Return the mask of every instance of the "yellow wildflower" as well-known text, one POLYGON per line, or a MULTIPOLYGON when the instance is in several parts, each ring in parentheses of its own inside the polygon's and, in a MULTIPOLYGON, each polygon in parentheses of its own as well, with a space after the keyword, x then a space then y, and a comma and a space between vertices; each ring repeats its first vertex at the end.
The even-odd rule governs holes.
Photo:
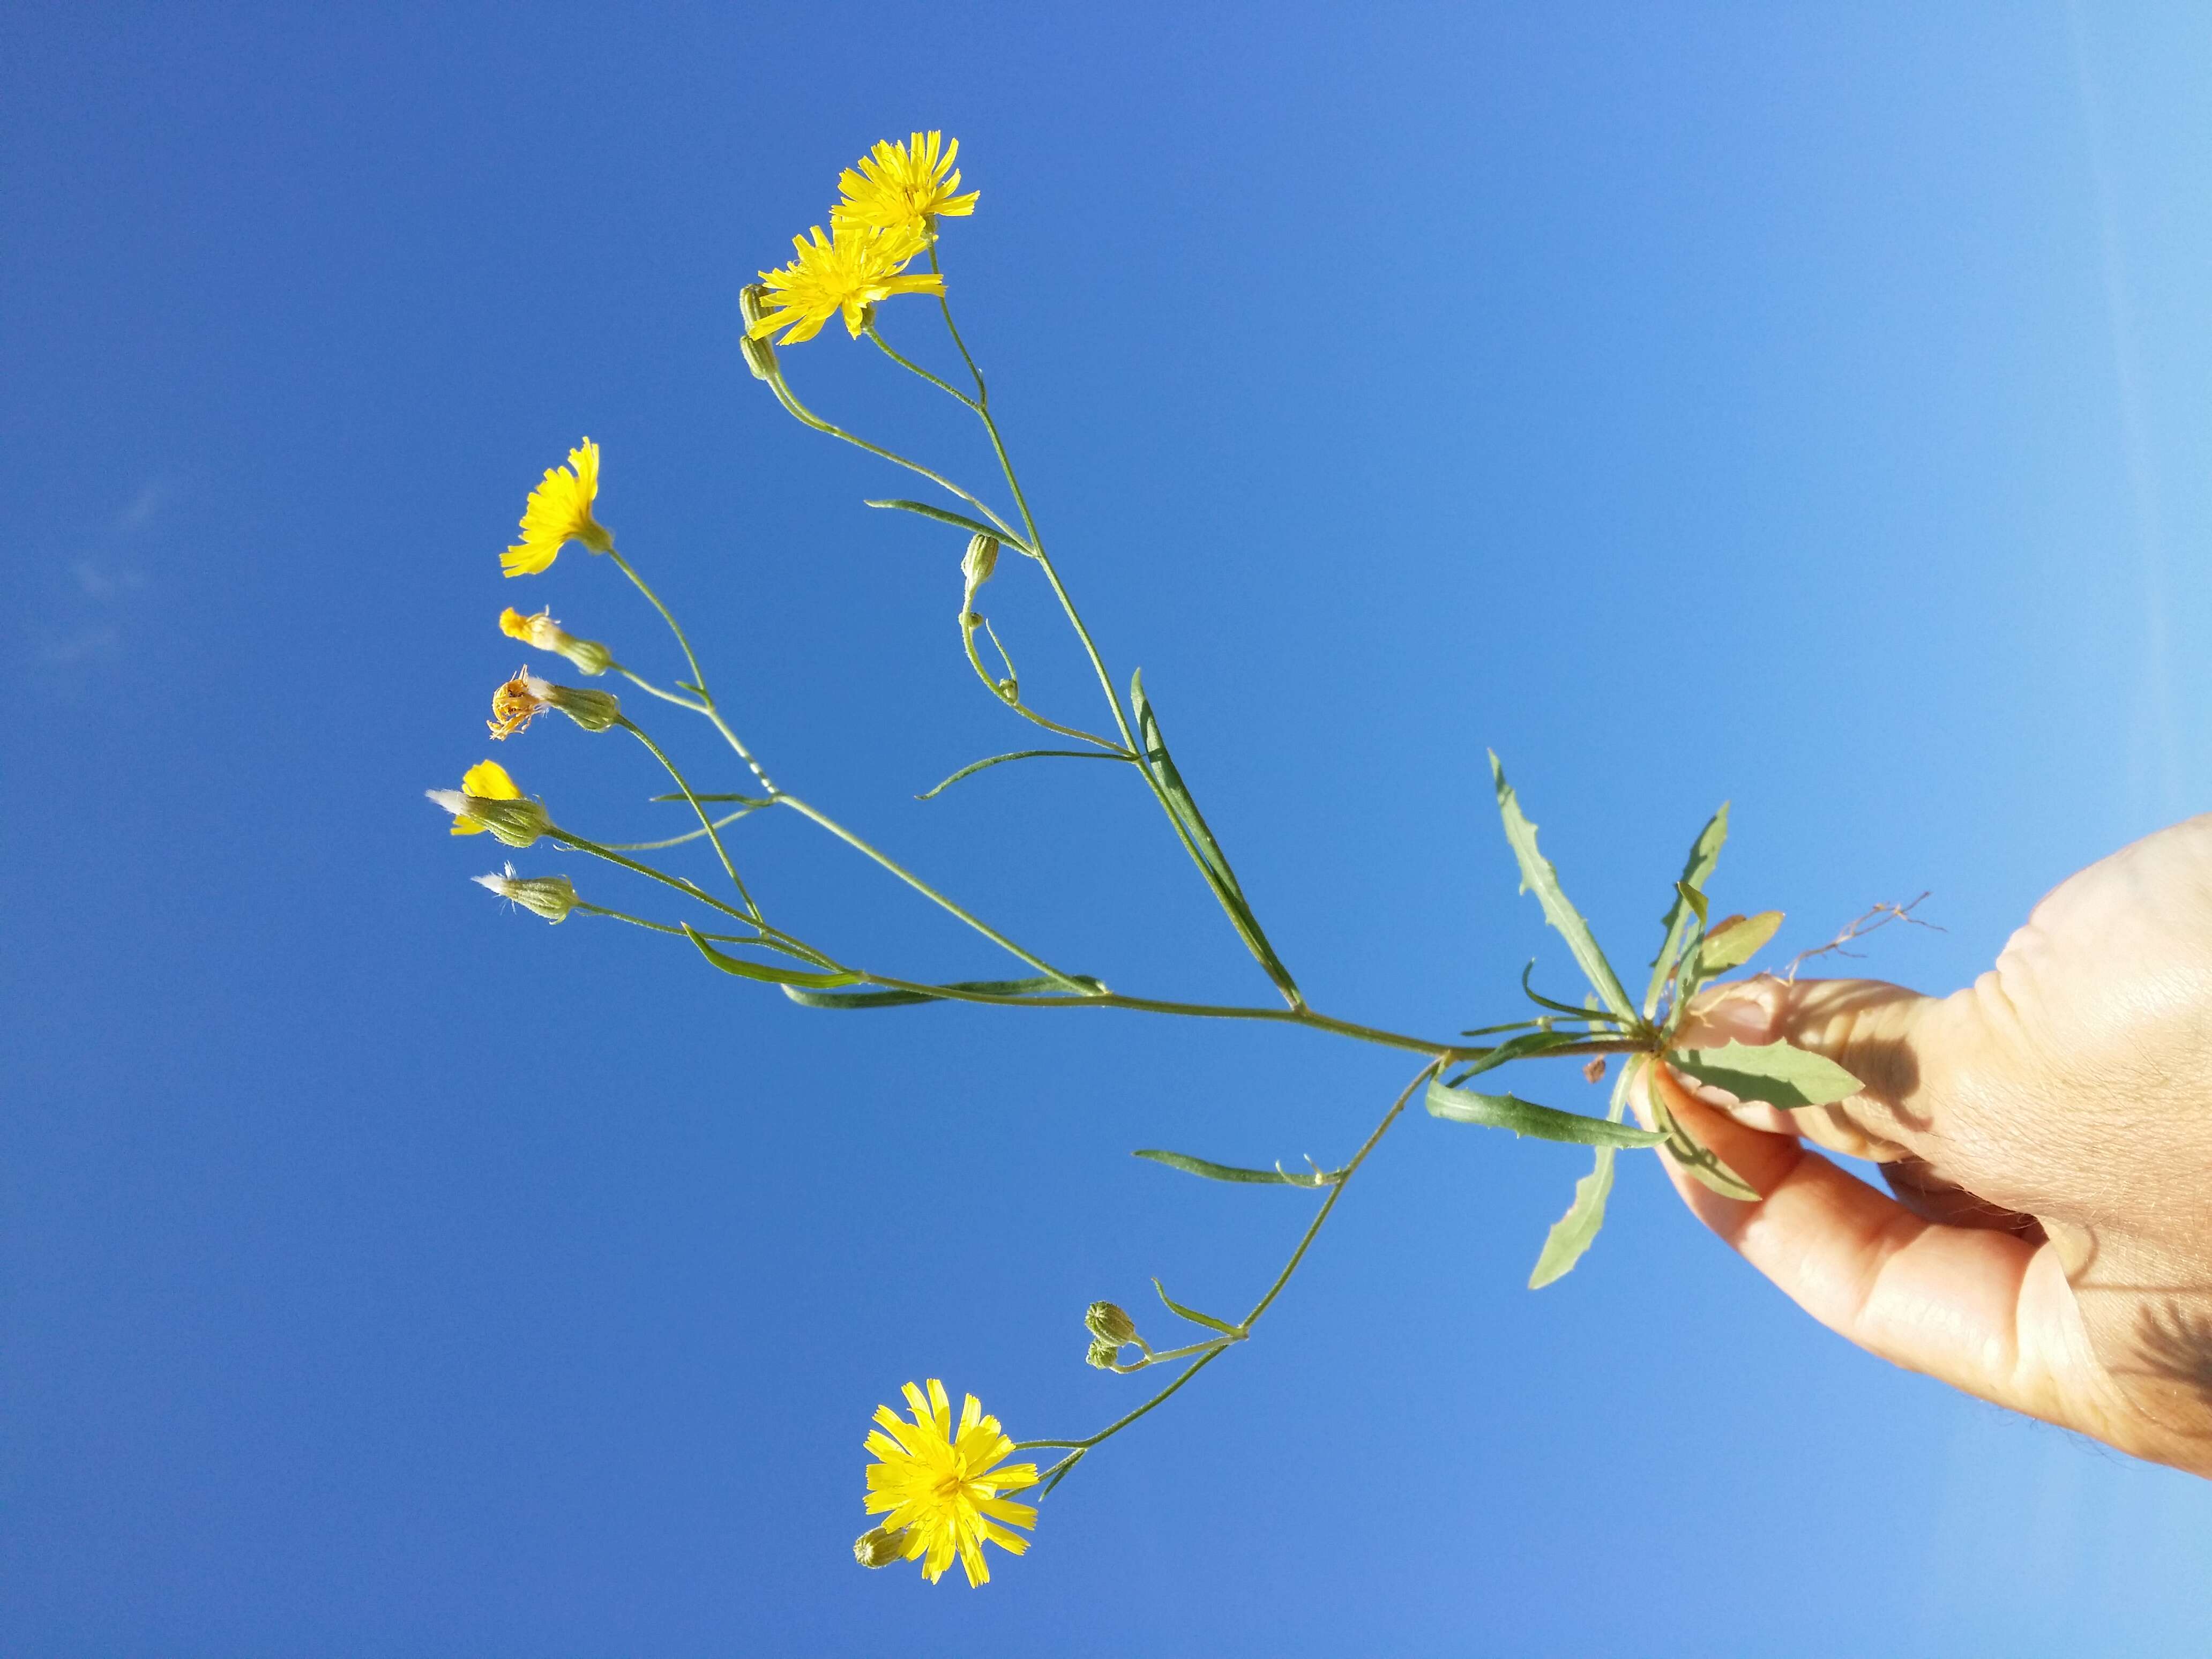
POLYGON ((541 573, 551 566, 561 549, 572 540, 580 541, 594 552, 609 552, 613 547, 612 535, 592 517, 599 481, 599 447, 587 437, 568 453, 567 467, 546 470, 543 481, 530 495, 520 526, 522 539, 501 556, 503 574, 509 577, 541 573))
POLYGON ((878 1461, 866 1470, 866 1512, 886 1516, 881 1526, 855 1546, 863 1565, 877 1565, 893 1559, 921 1559, 924 1576, 935 1583, 957 1553, 972 1587, 988 1582, 989 1574, 981 1546, 988 1540, 1018 1555, 1026 1552, 1030 1541, 996 1522, 1033 1528, 1036 1510, 1002 1498, 1000 1492, 1031 1486, 1038 1477, 1034 1463, 997 1467, 1015 1447, 995 1418, 984 1416, 975 1395, 967 1395, 956 1431, 943 1383, 931 1378, 927 1391, 909 1382, 902 1391, 913 1416, 910 1422, 887 1406, 878 1406, 865 1448, 878 1461))
MULTIPOLYGON (((519 800, 522 792, 501 766, 489 758, 467 769, 462 781, 461 796, 480 799, 519 800)), ((454 816, 449 833, 459 835, 482 833, 486 825, 469 817, 454 816)))
POLYGON ((498 623, 503 633, 538 649, 561 654, 587 675, 599 675, 614 665, 611 651, 600 642, 580 639, 567 633, 550 614, 550 607, 528 617, 508 606, 501 611, 498 623))
POLYGON ((900 293, 943 293, 942 279, 938 274, 902 275, 903 268, 927 246, 922 232, 910 226, 889 231, 843 223, 828 238, 817 225, 808 238, 794 237, 795 258, 783 268, 759 273, 769 291, 760 302, 761 313, 747 331, 756 339, 785 331, 781 343, 793 344, 813 337, 831 318, 842 313, 849 334, 857 338, 866 325, 869 307, 884 299, 900 293))
POLYGON ((972 216, 980 192, 957 195, 961 177, 954 167, 958 147, 957 139, 943 148, 940 131, 915 132, 905 144, 882 140, 854 169, 843 170, 839 181, 842 199, 832 210, 833 227, 854 226, 888 230, 911 228, 926 235, 933 232, 935 216, 972 216))

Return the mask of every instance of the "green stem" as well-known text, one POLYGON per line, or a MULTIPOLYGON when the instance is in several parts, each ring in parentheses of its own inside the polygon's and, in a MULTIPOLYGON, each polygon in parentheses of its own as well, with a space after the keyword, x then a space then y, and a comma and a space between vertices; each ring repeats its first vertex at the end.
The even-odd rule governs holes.
MULTIPOLYGON (((660 850, 691 842, 708 832, 702 829, 665 840, 642 843, 606 843, 613 850, 630 852, 647 850, 660 850)), ((771 803, 765 800, 749 804, 714 821, 713 828, 718 830, 740 819, 771 803)), ((712 798, 706 796, 694 797, 695 801, 702 801, 712 798)))
POLYGON ((799 402, 780 372, 768 383, 788 413, 810 428, 847 442, 925 477, 976 508, 1012 542, 1020 543, 1020 534, 982 501, 933 471, 823 420, 799 402))
MULTIPOLYGON (((697 937, 713 941, 751 945, 778 951, 823 969, 834 969, 840 966, 833 959, 809 945, 764 926, 753 935, 733 935, 691 931, 697 937)), ((616 920, 651 931, 679 938, 690 937, 684 928, 642 918, 611 908, 579 901, 574 908, 616 920)))
POLYGON ((833 819, 797 797, 785 792, 777 792, 773 798, 776 804, 791 808, 831 833, 1007 951, 1080 996, 1084 989, 1073 978, 1020 946, 833 819))
POLYGON ((607 847, 555 827, 545 830, 546 838, 585 852, 672 887, 736 919, 770 932, 757 915, 750 915, 713 896, 686 878, 678 878, 626 857, 607 847))
POLYGON ((718 828, 694 793, 686 779, 658 744, 627 716, 620 716, 617 723, 634 735, 659 761, 690 804, 748 912, 757 920, 760 912, 720 837, 718 828))
MULTIPOLYGON (((943 317, 949 333, 974 380, 976 388, 975 404, 979 410, 988 404, 988 389, 983 377, 955 323, 941 285, 938 295, 943 317)), ((933 226, 928 252, 932 273, 941 276, 933 226)))
POLYGON ((1159 1407, 1234 1344, 1248 1339, 1253 1328, 1289 1282, 1352 1179, 1424 1083, 1436 1073, 1441 1062, 1433 1060, 1409 1082, 1347 1164, 1314 1217, 1282 1271, 1231 1334, 1215 1343, 1199 1345, 1210 1350, 1192 1361, 1183 1371, 1152 1397, 1096 1433, 1081 1440, 1038 1440, 1017 1443, 1014 1451, 1063 1448, 1072 1454, 1040 1479, 1040 1486, 1052 1482, 1078 1458, 1159 1407))

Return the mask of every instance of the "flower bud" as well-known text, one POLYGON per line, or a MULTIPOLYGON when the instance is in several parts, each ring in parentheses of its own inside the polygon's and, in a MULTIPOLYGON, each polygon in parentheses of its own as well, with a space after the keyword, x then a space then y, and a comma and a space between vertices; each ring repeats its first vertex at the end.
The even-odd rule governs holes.
POLYGON ((1086 1364, 1095 1368, 1110 1370, 1116 1367, 1120 1349, 1119 1345, 1100 1339, 1093 1339, 1086 1354, 1086 1364))
POLYGON ((962 568, 964 581, 963 610, 971 609, 975 595, 994 573, 1000 545, 997 538, 980 532, 971 537, 963 559, 962 568))
POLYGON ((506 846, 526 848, 552 828, 550 815, 541 802, 526 799, 493 799, 453 790, 426 790, 426 796, 453 815, 458 823, 464 822, 489 831, 506 846))
POLYGON ((907 1529, 882 1526, 861 1535, 854 1543, 854 1556, 860 1565, 872 1569, 883 1567, 903 1558, 908 1547, 907 1529))
POLYGON ((559 709, 587 732, 605 732, 621 720, 620 702, 613 694, 600 690, 557 685, 531 676, 526 680, 531 695, 543 705, 559 709))
POLYGON ((750 371, 757 380, 772 381, 780 377, 780 367, 773 343, 765 339, 757 339, 749 333, 740 335, 739 343, 741 353, 750 371))
POLYGON ((599 642, 579 639, 567 633, 545 611, 526 617, 510 607, 503 611, 499 620, 502 632, 536 648, 561 654, 586 675, 596 676, 604 673, 614 662, 610 649, 599 642))
POLYGON ((764 284, 757 283, 740 289, 738 298, 741 317, 748 336, 767 311, 769 290, 764 284))
POLYGON ((568 878, 564 875, 545 878, 519 878, 512 862, 506 865, 504 874, 484 874, 471 878, 478 884, 556 924, 565 920, 577 903, 577 896, 568 878))
POLYGON ((1101 1301, 1091 1304, 1085 1315, 1085 1326, 1099 1342, 1111 1344, 1115 1347, 1139 1341, 1139 1337, 1133 1319, 1121 1307, 1109 1302, 1101 1301))

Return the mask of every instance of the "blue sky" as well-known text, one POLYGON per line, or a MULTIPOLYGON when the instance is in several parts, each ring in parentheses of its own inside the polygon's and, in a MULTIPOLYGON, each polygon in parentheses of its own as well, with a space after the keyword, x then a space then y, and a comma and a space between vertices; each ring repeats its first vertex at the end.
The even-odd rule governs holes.
MULTIPOLYGON (((825 211, 840 166, 917 125, 956 133, 981 211, 947 234, 949 280, 1047 532, 1118 676, 1135 668, 1274 939, 1320 1007, 1424 1032, 1511 1016, 1522 963, 1569 981, 1496 830, 1482 751, 1501 752, 1577 898, 1622 959, 1642 961, 1684 847, 1721 799, 1735 812, 1717 901, 1789 911, 1785 951, 1923 888, 1938 924, 1880 938, 1865 968, 1936 990, 1971 978, 2045 888, 2212 789, 2212 422, 2203 313, 2212 22, 2194 7, 1865 6, 1840 19, 1754 7, 812 7, 16 8, 0 26, 0 392, 11 525, 0 591, 17 705, 4 752, 0 1619, 22 1653, 1253 1652, 1817 1654, 2191 1650, 2205 1620, 2212 1492, 1889 1370, 1817 1329, 1684 1217, 1652 1167, 1631 1161, 1593 1255, 1546 1293, 1522 1286, 1581 1156, 1417 1117, 1387 1140, 1256 1340, 1079 1471, 987 1591, 853 1567, 866 1415, 911 1376, 976 1391, 1018 1436, 1088 1432, 1140 1386, 1081 1364, 1086 1302, 1249 1304, 1304 1224, 1304 1194, 1206 1186, 1127 1158, 1158 1144, 1246 1164, 1348 1153, 1408 1068, 1304 1033, 951 1008, 814 1015, 616 925, 505 915, 422 793, 490 752, 477 722, 519 654, 492 619, 517 602, 673 677, 651 614, 580 550, 526 585, 496 566, 527 486, 584 432, 605 446, 605 518, 691 628, 726 705, 777 775, 1057 960, 1146 994, 1262 1002, 1268 994, 1139 790, 1112 769, 1002 768, 925 805, 915 792, 1023 735, 957 654, 958 536, 860 505, 904 484, 782 417, 736 353, 735 291, 825 211)), ((740 826, 748 875, 823 943, 932 978, 994 975, 1003 960, 795 819, 740 826)), ((918 388, 835 330, 786 357, 815 406, 980 479, 988 456, 918 388)), ((612 840, 673 832, 644 755, 562 725, 500 751, 524 785, 612 840)), ((988 605, 1040 707, 1096 712, 1048 599, 1008 568, 988 605)), ((543 848, 516 860, 618 905, 641 896, 543 848)), ((890 337, 944 361, 925 307, 886 306, 890 337)), ((700 736, 655 721, 711 783, 735 787, 700 736)))

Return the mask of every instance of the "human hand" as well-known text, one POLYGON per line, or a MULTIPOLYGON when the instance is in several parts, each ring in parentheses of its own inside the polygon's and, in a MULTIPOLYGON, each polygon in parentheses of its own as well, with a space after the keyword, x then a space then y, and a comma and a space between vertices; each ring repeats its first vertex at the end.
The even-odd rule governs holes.
POLYGON ((1708 992, 1682 1046, 1786 1040, 1834 1059, 1863 1082, 1863 1092, 1834 1106, 1788 1110, 1744 1103, 1655 1066, 1644 1077, 1679 1119, 1765 1196, 1755 1203, 1720 1197, 1665 1160, 1677 1188, 1702 1220, 1817 1319, 1870 1352, 1982 1397, 2153 1460, 2212 1477, 2212 814, 2154 834, 2075 875, 2047 896, 1972 987, 1937 1000, 1879 981, 1754 980, 1708 992), (1808 1149, 1805 1142, 1880 1162, 1893 1193, 1885 1194, 1808 1149))

